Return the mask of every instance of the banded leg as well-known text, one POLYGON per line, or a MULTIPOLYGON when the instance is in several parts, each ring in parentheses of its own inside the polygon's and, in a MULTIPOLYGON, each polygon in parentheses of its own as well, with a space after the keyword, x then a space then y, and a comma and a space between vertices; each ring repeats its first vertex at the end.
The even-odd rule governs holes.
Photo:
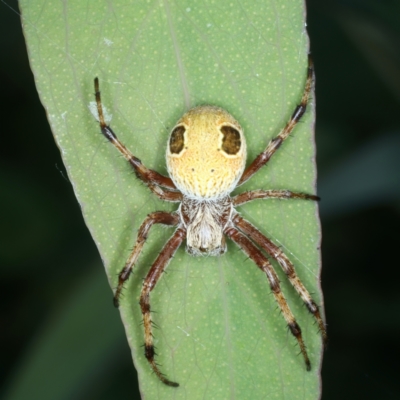
POLYGON ((313 65, 311 57, 309 55, 308 64, 307 77, 302 98, 300 104, 295 109, 290 119, 286 125, 278 135, 272 139, 264 151, 256 157, 250 165, 244 172, 238 183, 239 186, 252 177, 261 167, 265 165, 287 137, 288 137, 305 112, 312 86, 313 74, 313 65))
POLYGON ((96 77, 94 81, 95 91, 95 95, 100 126, 102 134, 109 140, 122 155, 131 165, 134 169, 137 177, 147 184, 151 191, 163 200, 172 201, 179 201, 183 198, 180 192, 174 191, 176 187, 170 178, 164 176, 153 170, 149 169, 142 164, 141 160, 134 156, 119 140, 109 125, 105 122, 99 87, 99 81, 96 77), (167 189, 162 189, 158 186, 162 186, 167 189))
POLYGON ((279 247, 266 237, 255 227, 249 222, 237 214, 233 220, 234 225, 240 229, 245 234, 264 250, 274 259, 275 259, 284 271, 290 282, 301 298, 309 311, 314 317, 317 322, 325 345, 327 344, 327 334, 325 325, 321 317, 319 309, 315 302, 297 275, 292 263, 279 247))
POLYGON ((166 244, 153 264, 145 279, 141 293, 140 300, 140 304, 143 317, 145 336, 145 356, 158 378, 166 385, 174 387, 179 387, 178 383, 168 380, 160 371, 155 361, 155 353, 153 341, 152 324, 150 309, 150 292, 153 290, 161 275, 167 266, 170 260, 186 236, 186 231, 181 228, 178 228, 166 244))
POLYGON ((132 269, 136 263, 139 256, 147 239, 150 228, 155 224, 160 224, 172 226, 176 226, 179 222, 179 218, 177 215, 161 211, 150 213, 144 220, 139 229, 137 239, 134 248, 129 257, 124 267, 119 274, 118 285, 115 291, 114 298, 114 303, 115 307, 119 307, 119 300, 124 283, 129 279, 132 269))
POLYGON ((183 200, 183 196, 181 192, 177 191, 172 191, 164 189, 166 188, 163 189, 159 186, 152 184, 148 183, 147 185, 152 192, 158 197, 162 200, 172 202, 180 202, 183 200))
POLYGON ((233 240, 244 252, 249 258, 253 260, 260 269, 266 274, 273 294, 279 306, 291 332, 296 339, 303 355, 307 370, 311 370, 311 365, 302 336, 301 330, 294 317, 281 290, 278 277, 272 266, 268 260, 256 246, 245 235, 234 228, 231 227, 225 230, 225 234, 233 240))
POLYGON ((312 200, 317 201, 321 199, 318 196, 309 194, 292 192, 288 190, 256 190, 244 192, 233 197, 233 202, 234 206, 242 205, 253 200, 260 199, 278 198, 279 199, 299 199, 312 200))

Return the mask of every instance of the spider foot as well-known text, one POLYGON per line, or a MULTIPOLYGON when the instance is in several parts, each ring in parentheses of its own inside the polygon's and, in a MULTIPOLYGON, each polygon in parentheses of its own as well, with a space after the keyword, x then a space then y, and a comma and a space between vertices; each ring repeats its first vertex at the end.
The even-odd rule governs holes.
POLYGON ((307 308, 311 314, 313 314, 314 318, 318 325, 319 330, 322 337, 323 342, 323 346, 326 347, 328 342, 328 340, 325 323, 323 321, 320 314, 319 309, 319 308, 313 300, 309 301, 311 302, 305 303, 307 308))
POLYGON ((328 338, 325 325, 324 324, 321 326, 319 326, 319 330, 321 334, 323 342, 323 346, 325 350, 328 346, 329 341, 328 338))
POLYGON ((154 355, 156 354, 153 345, 147 346, 145 344, 145 356, 149 363, 153 371, 157 376, 159 378, 161 382, 168 386, 173 387, 179 387, 179 383, 171 381, 168 379, 166 377, 160 370, 157 363, 155 362, 154 355))
POLYGON ((298 343, 305 362, 307 371, 311 371, 311 365, 304 342, 302 337, 301 330, 297 322, 294 321, 290 323, 289 322, 288 326, 290 330, 293 335, 297 340, 298 343))
POLYGON ((117 291, 114 296, 113 301, 114 306, 115 308, 119 308, 120 303, 119 300, 119 294, 121 294, 117 291))

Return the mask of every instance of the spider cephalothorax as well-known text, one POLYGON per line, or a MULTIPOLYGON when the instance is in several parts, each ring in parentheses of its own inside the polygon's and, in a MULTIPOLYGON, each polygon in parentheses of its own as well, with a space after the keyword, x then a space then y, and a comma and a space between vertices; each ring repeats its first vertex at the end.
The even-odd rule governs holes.
POLYGON ((282 250, 250 223, 240 216, 235 207, 253 200, 271 198, 318 200, 317 196, 285 190, 253 190, 231 197, 230 193, 237 187, 252 177, 271 157, 289 135, 305 111, 312 85, 313 69, 310 59, 303 96, 287 124, 245 170, 246 144, 242 128, 236 120, 225 110, 212 106, 201 106, 188 111, 177 123, 170 134, 166 155, 169 178, 147 168, 119 140, 104 119, 98 79, 94 79, 98 116, 102 133, 120 152, 133 167, 138 178, 142 180, 156 196, 165 201, 180 202, 178 210, 172 213, 160 211, 149 214, 140 227, 136 244, 119 276, 119 281, 114 296, 114 303, 117 307, 122 289, 136 263, 152 225, 161 224, 176 227, 175 231, 155 260, 144 281, 140 299, 140 305, 143 317, 145 344, 145 355, 155 373, 162 382, 170 386, 180 386, 164 377, 155 361, 150 308, 150 294, 174 254, 185 239, 188 252, 192 255, 222 255, 226 250, 226 236, 235 242, 266 275, 271 289, 291 332, 298 342, 308 371, 311 366, 303 340, 301 330, 292 313, 281 290, 279 280, 274 269, 263 251, 280 265, 288 279, 318 323, 324 342, 326 341, 326 330, 317 305, 298 277, 292 263, 282 250))
POLYGON ((193 255, 222 255, 226 250, 226 244, 224 236, 224 231, 231 220, 233 210, 232 199, 228 196, 211 200, 202 200, 189 198, 185 196, 183 199, 178 211, 182 223, 186 229, 186 233, 187 251, 193 255))

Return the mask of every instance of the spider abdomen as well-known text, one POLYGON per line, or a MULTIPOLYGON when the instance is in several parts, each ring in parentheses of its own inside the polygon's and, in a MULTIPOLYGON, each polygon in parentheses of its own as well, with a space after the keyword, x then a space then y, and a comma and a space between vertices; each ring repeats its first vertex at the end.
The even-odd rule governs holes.
POLYGON ((224 229, 231 219, 232 207, 231 199, 227 197, 217 200, 208 200, 200 201, 184 197, 179 210, 181 220, 185 227, 187 232, 187 249, 188 253, 195 256, 204 255, 209 255, 216 256, 225 253, 226 249, 226 245, 224 235, 224 229))
POLYGON ((190 110, 180 119, 172 130, 166 152, 167 167, 171 178, 177 187, 183 194, 193 198, 202 199, 212 199, 226 196, 234 189, 244 170, 246 159, 246 144, 242 128, 238 122, 227 112, 219 107, 209 106, 200 106, 190 110))

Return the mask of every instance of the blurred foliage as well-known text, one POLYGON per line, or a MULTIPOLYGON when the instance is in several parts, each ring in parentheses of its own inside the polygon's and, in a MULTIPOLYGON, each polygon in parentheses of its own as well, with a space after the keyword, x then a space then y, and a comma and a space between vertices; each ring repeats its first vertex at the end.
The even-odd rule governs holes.
MULTIPOLYGON (((308 29, 316 67, 317 141, 323 235, 323 285, 331 345, 325 354, 323 370, 323 399, 394 399, 400 397, 400 384, 397 374, 400 293, 397 288, 399 273, 396 250, 399 240, 399 157, 399 114, 400 24, 400 3, 394 0, 325 1, 309 0, 308 4, 308 29)), ((0 162, 1 198, 0 263, 2 312, 1 349, 2 393, 34 357, 36 343, 48 343, 49 352, 63 339, 59 330, 59 338, 48 336, 55 325, 68 329, 56 319, 69 313, 65 306, 83 284, 96 293, 96 299, 104 299, 105 303, 94 302, 93 307, 106 309, 110 291, 96 249, 84 223, 62 163, 36 92, 28 63, 18 15, 2 3, 0 15, 0 47, 7 61, 1 64, 2 141, 0 162)), ((117 332, 110 336, 106 351, 97 353, 102 360, 86 379, 92 386, 71 380, 75 390, 57 398, 114 399, 133 399, 137 391, 135 374, 121 324, 115 323, 117 332)), ((43 378, 37 382, 43 386, 51 384, 43 378)), ((10 6, 17 10, 17 2, 9 1, 10 6)))

